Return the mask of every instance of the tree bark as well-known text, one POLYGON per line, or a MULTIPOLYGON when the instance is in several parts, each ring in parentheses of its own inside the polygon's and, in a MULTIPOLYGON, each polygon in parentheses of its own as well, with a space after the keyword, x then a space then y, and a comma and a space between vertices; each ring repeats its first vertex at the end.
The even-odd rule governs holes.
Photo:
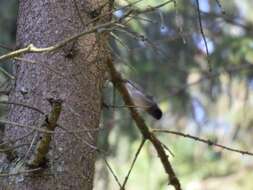
MULTIPOLYGON (((104 60, 106 53, 105 43, 107 39, 99 40, 95 34, 91 34, 68 44, 56 52, 37 54, 26 54, 22 58, 36 62, 34 65, 25 61, 15 61, 15 72, 16 81, 10 96, 11 101, 28 104, 38 108, 44 112, 49 113, 51 107, 47 99, 51 98, 63 100, 63 107, 58 124, 69 130, 73 130, 94 129, 98 128, 101 108, 101 89, 103 85, 106 66, 104 60)), ((51 148, 48 154, 48 161, 42 172, 41 170, 35 175, 20 175, 10 176, 4 180, 0 178, 0 183, 3 189, 13 190, 20 189, 33 190, 58 189, 91 190, 93 187, 94 166, 96 151, 93 146, 96 146, 97 131, 84 132, 76 134, 62 133, 61 129, 57 128, 53 137, 53 142, 50 143, 51 148)), ((89 14, 91 10, 95 10, 102 4, 104 0, 89 0, 85 1, 81 0, 19 0, 19 7, 17 39, 17 43, 20 47, 24 47, 32 43, 37 47, 47 47, 65 39, 84 30, 85 28, 80 19, 80 15, 85 22, 90 21, 94 15, 89 14)), ((38 127, 44 120, 44 116, 30 109, 13 105, 10 109, 8 120, 19 123, 38 127)), ((28 146, 18 149, 18 155, 22 160, 8 163, 8 172, 13 171, 21 163, 27 162, 34 152, 35 146, 38 141, 41 133, 35 136, 36 132, 31 135, 17 142, 16 145, 22 143, 30 143, 34 137, 35 141, 30 152, 28 146)), ((32 131, 26 128, 19 128, 12 126, 7 126, 5 133, 6 140, 11 140, 19 138, 32 131)))

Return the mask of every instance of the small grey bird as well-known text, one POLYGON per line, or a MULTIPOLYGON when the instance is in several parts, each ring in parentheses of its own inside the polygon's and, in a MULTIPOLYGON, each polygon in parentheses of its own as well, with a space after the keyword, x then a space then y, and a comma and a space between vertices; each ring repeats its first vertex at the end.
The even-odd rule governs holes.
POLYGON ((136 107, 145 111, 155 118, 155 119, 159 120, 162 116, 162 112, 160 108, 159 108, 157 104, 154 100, 152 96, 147 95, 132 83, 133 82, 127 81, 126 80, 125 85, 132 99, 134 104, 136 107))

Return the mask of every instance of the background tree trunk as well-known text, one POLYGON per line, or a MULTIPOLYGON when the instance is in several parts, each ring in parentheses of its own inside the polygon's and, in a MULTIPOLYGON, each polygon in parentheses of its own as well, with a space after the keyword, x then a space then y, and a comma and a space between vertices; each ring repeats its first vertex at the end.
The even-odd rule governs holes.
MULTIPOLYGON (((24 59, 35 61, 37 64, 31 64, 24 61, 15 63, 15 70, 16 82, 10 96, 11 101, 19 102, 28 104, 38 108, 48 113, 51 108, 46 98, 59 98, 63 100, 63 109, 58 123, 69 130, 92 129, 98 128, 101 108, 101 89, 104 81, 105 65, 103 61, 106 52, 103 44, 93 34, 81 38, 52 53, 32 54, 27 54, 23 56, 24 59)), ((39 190, 52 189, 77 189, 91 190, 93 186, 94 163, 96 151, 90 145, 96 145, 97 132, 84 132, 77 135, 83 140, 81 140, 70 134, 64 133, 55 133, 54 137, 48 157, 48 168, 38 176, 34 177, 20 176, 10 176, 0 183, 4 189, 24 189, 28 190, 33 189, 39 190)), ((78 33, 85 28, 81 23, 74 1, 70 0, 27 0, 25 1, 19 1, 19 11, 18 20, 17 43, 19 46, 24 47, 31 43, 38 47, 46 47, 54 44, 68 37, 78 33)), ((34 111, 23 107, 11 106, 8 120, 28 125, 39 126, 44 118, 34 111)), ((99 7, 103 2, 98 0, 94 1, 90 0, 89 1, 75 0, 85 22, 91 19, 86 13, 99 7)), ((5 131, 5 135, 6 139, 16 139, 31 132, 32 130, 8 126, 5 131)), ((18 156, 24 159, 21 162, 27 161, 33 152, 35 146, 32 147, 32 151, 28 152, 29 146, 25 146, 24 148, 18 149, 18 156), (23 156, 27 154, 27 158, 23 156)), ((33 137, 37 141, 41 135, 34 137, 34 134, 16 143, 30 143, 33 137)), ((10 169, 17 167, 17 162, 9 164, 10 169)), ((63 131, 57 128, 56 132, 63 131)))

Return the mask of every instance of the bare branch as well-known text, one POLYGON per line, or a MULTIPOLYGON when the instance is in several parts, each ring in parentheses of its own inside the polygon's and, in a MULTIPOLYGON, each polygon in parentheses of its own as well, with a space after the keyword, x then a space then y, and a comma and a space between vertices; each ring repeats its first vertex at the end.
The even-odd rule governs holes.
MULTIPOLYGON (((96 32, 101 32, 113 26, 115 26, 116 23, 120 23, 123 19, 127 17, 131 14, 137 15, 149 12, 154 11, 159 8, 164 6, 169 3, 176 1, 174 0, 170 0, 156 6, 147 8, 142 10, 136 9, 130 9, 123 17, 118 20, 116 20, 101 24, 93 27, 89 29, 86 29, 82 32, 78 34, 72 36, 66 39, 51 46, 43 48, 40 48, 36 47, 32 44, 28 45, 27 47, 16 50, 0 56, 0 62, 1 62, 8 59, 14 58, 26 53, 36 53, 51 52, 56 50, 62 47, 68 43, 81 37, 85 35, 90 34, 96 32)), ((99 17, 94 18, 97 20, 98 18, 99 17)))
POLYGON ((107 61, 107 66, 108 66, 111 77, 111 79, 114 85, 121 94, 126 105, 130 106, 129 108, 131 115, 135 122, 138 128, 142 134, 144 139, 148 140, 152 143, 156 150, 165 170, 168 175, 170 183, 174 186, 176 190, 181 190, 181 186, 179 181, 169 161, 165 151, 161 143, 156 137, 149 129, 142 117, 139 114, 135 108, 133 107, 134 105, 133 101, 130 96, 125 86, 125 85, 121 82, 125 80, 121 77, 121 75, 115 68, 110 58, 108 58, 107 61))
POLYGON ((99 32, 106 28, 111 26, 117 22, 115 21, 111 21, 97 26, 95 26, 92 28, 84 31, 71 37, 64 40, 54 45, 48 47, 42 48, 35 47, 33 44, 31 44, 24 48, 13 51, 4 55, 0 56, 0 62, 5 60, 17 57, 25 53, 36 53, 51 52, 56 50, 62 47, 68 43, 81 37, 88 34, 99 31, 99 32))
POLYGON ((187 138, 193 139, 193 140, 201 142, 206 144, 210 146, 214 146, 219 147, 226 150, 239 153, 243 155, 248 155, 253 156, 253 153, 246 151, 241 150, 232 148, 219 144, 216 143, 211 141, 212 140, 209 140, 197 137, 192 135, 179 132, 175 131, 159 129, 154 129, 153 132, 165 133, 172 134, 180 136, 187 138))

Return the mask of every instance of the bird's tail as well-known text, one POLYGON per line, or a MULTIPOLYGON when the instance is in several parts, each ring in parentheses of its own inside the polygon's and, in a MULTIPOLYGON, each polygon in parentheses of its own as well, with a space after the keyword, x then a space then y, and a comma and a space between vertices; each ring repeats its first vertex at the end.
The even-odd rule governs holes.
POLYGON ((148 113, 156 119, 158 120, 161 119, 162 115, 162 111, 161 110, 157 105, 158 104, 156 104, 152 106, 147 108, 147 113, 148 113))
POLYGON ((140 109, 144 110, 156 119, 158 120, 162 117, 162 113, 161 109, 160 109, 155 101, 152 96, 146 95, 146 94, 131 83, 129 82, 126 83, 126 88, 127 88, 130 95, 135 105, 140 109))

